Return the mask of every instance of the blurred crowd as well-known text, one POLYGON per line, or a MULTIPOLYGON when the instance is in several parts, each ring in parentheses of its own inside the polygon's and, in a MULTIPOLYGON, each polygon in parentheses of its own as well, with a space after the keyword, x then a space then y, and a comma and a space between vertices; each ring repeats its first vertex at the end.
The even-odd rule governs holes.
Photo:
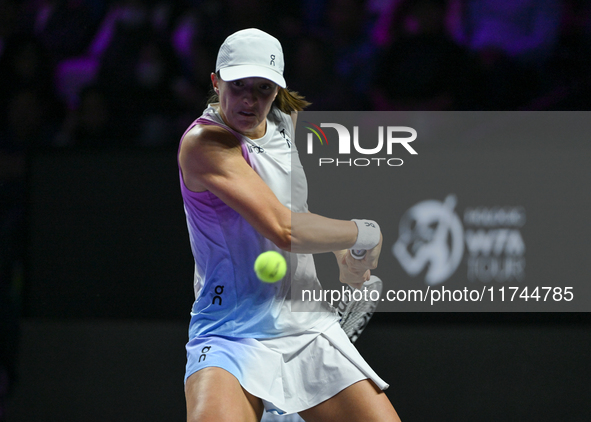
POLYGON ((591 38, 590 6, 583 0, 309 0, 286 2, 261 0, 0 0, 0 95, 2 112, 0 130, 4 149, 26 144, 33 147, 158 145, 175 144, 185 128, 203 108, 210 89, 209 73, 214 69, 217 50, 224 38, 237 29, 256 26, 276 36, 283 43, 286 55, 286 77, 290 88, 304 94, 313 104, 311 110, 459 110, 578 109, 587 107, 588 82, 591 38))
POLYGON ((591 101, 591 6, 587 0, 306 0, 283 2, 268 0, 0 0, 0 422, 2 418, 2 402, 13 373, 16 303, 14 299, 22 272, 24 237, 26 153, 40 149, 175 146, 188 124, 200 114, 210 93, 210 73, 214 70, 217 50, 227 35, 241 28, 256 27, 275 35, 284 45, 288 86, 312 102, 311 110, 587 110, 591 101))

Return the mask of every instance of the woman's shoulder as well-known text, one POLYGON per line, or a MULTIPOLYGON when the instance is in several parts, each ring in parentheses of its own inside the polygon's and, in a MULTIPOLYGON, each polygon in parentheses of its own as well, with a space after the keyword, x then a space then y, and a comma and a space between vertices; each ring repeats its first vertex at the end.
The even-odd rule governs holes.
POLYGON ((183 146, 193 149, 193 148, 208 147, 217 145, 221 147, 232 148, 238 147, 240 143, 236 136, 225 128, 217 125, 198 123, 186 133, 183 139, 183 146))
POLYGON ((195 123, 186 133, 183 138, 183 144, 188 143, 192 147, 209 144, 220 144, 233 147, 239 144, 239 140, 235 133, 230 128, 226 126, 218 112, 218 104, 209 104, 202 114, 194 123, 195 123))

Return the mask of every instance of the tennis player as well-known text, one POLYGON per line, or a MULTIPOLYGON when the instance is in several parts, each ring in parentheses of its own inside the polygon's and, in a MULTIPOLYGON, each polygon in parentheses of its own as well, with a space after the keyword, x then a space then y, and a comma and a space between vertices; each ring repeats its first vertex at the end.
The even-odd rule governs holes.
POLYGON ((311 254, 333 251, 336 257, 342 282, 359 289, 370 276, 370 270, 377 266, 383 239, 378 224, 370 220, 337 220, 310 213, 307 207, 307 182, 293 142, 297 112, 308 104, 302 97, 286 89, 283 52, 279 40, 257 29, 246 29, 230 35, 221 46, 211 79, 215 95, 201 117, 191 124, 181 139, 178 157, 182 194, 195 266, 194 288, 196 297, 190 322, 185 385, 188 421, 215 422, 259 421, 264 411, 276 414, 299 414, 307 421, 399 421, 398 415, 383 392, 388 386, 361 357, 340 326, 338 313, 325 302, 303 302, 296 292, 306 289, 320 289, 311 254), (288 263, 288 275, 278 283, 262 283, 254 274, 253 265, 257 256, 268 249, 283 253, 288 263), (347 249, 368 250, 363 260, 353 259, 347 249))

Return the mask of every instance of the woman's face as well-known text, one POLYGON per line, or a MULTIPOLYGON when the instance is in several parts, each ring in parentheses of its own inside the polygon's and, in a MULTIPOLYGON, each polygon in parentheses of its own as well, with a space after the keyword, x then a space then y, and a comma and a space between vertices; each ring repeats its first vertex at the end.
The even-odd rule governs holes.
POLYGON ((264 78, 252 77, 226 82, 219 78, 212 72, 212 82, 215 90, 219 97, 220 103, 220 113, 225 123, 233 129, 242 134, 252 139, 258 139, 265 135, 266 128, 266 118, 279 89, 278 85, 264 78))

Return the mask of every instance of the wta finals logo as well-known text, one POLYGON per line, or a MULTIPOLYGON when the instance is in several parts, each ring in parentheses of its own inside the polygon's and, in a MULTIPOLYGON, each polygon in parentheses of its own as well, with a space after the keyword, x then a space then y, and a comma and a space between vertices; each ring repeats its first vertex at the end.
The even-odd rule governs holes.
POLYGON ((462 223, 454 211, 457 201, 455 195, 449 195, 443 203, 435 200, 427 200, 419 203, 410 208, 402 217, 399 229, 400 235, 393 247, 393 253, 409 275, 416 276, 428 266, 424 281, 429 285, 436 285, 442 283, 455 272, 462 259, 464 251, 463 230, 462 223))
POLYGON ((467 249, 467 281, 496 282, 523 281, 525 276, 525 244, 521 231, 526 221, 525 209, 521 206, 485 206, 469 207, 464 210, 462 223, 456 211, 457 199, 455 195, 448 195, 443 202, 432 200, 426 200, 418 203, 406 211, 401 219, 399 227, 399 237, 391 250, 409 276, 417 276, 426 269, 425 284, 436 285, 444 282, 457 270, 463 258, 464 253, 467 249))
POLYGON ((371 138, 363 140, 376 146, 369 148, 362 147, 360 143, 359 126, 353 126, 353 137, 345 126, 337 123, 320 123, 320 126, 305 120, 305 128, 311 131, 307 135, 307 154, 313 154, 315 138, 323 148, 329 145, 328 138, 323 128, 331 128, 337 131, 338 139, 338 158, 328 157, 319 158, 319 166, 341 166, 356 167, 381 166, 400 167, 403 163, 402 158, 382 157, 374 157, 386 147, 386 154, 391 157, 394 144, 400 144, 412 155, 418 154, 409 144, 417 139, 417 133, 414 128, 403 126, 378 126, 377 131, 377 144, 371 142, 371 138), (363 157, 349 158, 352 152, 351 143, 356 152, 363 157), (411 135, 399 137, 400 134, 411 135))

